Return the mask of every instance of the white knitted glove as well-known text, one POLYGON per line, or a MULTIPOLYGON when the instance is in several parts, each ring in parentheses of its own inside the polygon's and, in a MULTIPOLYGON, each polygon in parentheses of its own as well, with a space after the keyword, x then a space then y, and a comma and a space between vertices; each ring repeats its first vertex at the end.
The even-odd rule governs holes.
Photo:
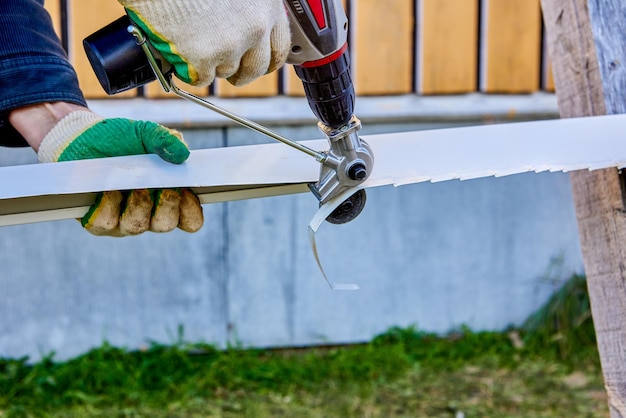
POLYGON ((243 85, 282 66, 289 52, 291 41, 287 14, 281 0, 118 0, 125 8, 132 21, 144 31, 152 44, 174 68, 176 76, 188 84, 203 86, 210 84, 216 77, 225 78, 234 85, 243 85))

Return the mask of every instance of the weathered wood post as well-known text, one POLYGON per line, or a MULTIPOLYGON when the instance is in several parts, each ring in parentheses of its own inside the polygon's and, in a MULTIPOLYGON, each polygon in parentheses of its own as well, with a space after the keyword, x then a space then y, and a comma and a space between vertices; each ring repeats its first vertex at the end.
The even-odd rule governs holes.
MULTIPOLYGON (((623 177, 615 168, 592 172, 573 172, 571 177, 583 256, 606 389, 612 417, 626 417, 626 210, 623 177)), ((626 3, 621 0, 541 0, 547 35, 548 48, 553 64, 556 91, 561 117, 571 117, 626 113, 626 3)))

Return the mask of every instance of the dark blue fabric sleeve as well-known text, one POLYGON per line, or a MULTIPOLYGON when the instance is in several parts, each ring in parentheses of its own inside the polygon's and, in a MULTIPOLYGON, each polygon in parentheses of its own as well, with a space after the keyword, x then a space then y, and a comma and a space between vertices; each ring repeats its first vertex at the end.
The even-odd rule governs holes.
POLYGON ((80 89, 75 71, 69 62, 60 41, 54 31, 50 17, 43 6, 44 0, 0 0, 0 145, 14 146, 25 145, 20 135, 9 125, 7 118, 9 111, 16 108, 37 103, 61 101, 84 105, 87 105, 80 89))

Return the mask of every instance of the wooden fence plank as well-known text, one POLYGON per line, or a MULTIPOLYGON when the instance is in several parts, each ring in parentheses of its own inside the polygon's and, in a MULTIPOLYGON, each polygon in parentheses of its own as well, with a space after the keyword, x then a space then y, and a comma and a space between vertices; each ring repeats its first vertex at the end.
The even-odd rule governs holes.
POLYGON ((360 0, 351 2, 351 16, 353 63, 353 70, 356 92, 361 95, 392 94, 411 93, 413 85, 414 27, 414 9, 412 0, 394 0, 390 1, 370 0, 360 0))
POLYGON ((484 16, 483 21, 484 28, 482 40, 483 46, 483 60, 481 80, 481 89, 488 93, 524 93, 539 90, 541 46, 541 13, 539 0, 484 0, 483 5, 484 16))
POLYGON ((478 0, 419 0, 418 5, 418 53, 418 92, 424 94, 462 93, 475 91, 477 86, 478 40, 478 22, 479 14, 478 0))
MULTIPOLYGON (((542 56, 542 62, 543 64, 541 70, 542 70, 541 79, 541 89, 548 92, 554 92, 555 90, 554 84, 553 65, 548 49, 548 45, 547 41, 548 37, 544 27, 542 35, 543 35, 542 56)), ((543 12, 542 15, 543 18, 543 12)))
POLYGON ((305 95, 303 86, 301 81, 298 77, 292 65, 286 65, 283 70, 284 72, 284 88, 285 94, 292 96, 303 96, 305 95))
POLYGON ((45 8, 51 16, 54 29, 57 35, 60 39, 62 37, 61 24, 61 7, 60 0, 47 0, 43 3, 45 8))
POLYGON ((216 94, 221 97, 263 97, 276 95, 278 92, 278 72, 274 71, 244 86, 238 87, 232 85, 223 79, 218 79, 216 83, 216 94))
POLYGON ((548 92, 555 92, 554 79, 552 62, 549 59, 547 63, 546 63, 544 72, 543 77, 544 81, 543 82, 543 90, 544 90, 548 92))
MULTIPOLYGON (((352 0, 351 5, 351 50, 353 58, 353 77, 358 95, 379 95, 411 93, 414 86, 419 94, 452 94, 470 92, 476 89, 478 58, 482 52, 480 90, 487 93, 524 93, 538 90, 555 91, 548 56, 542 57, 546 65, 541 66, 541 13, 538 0, 483 0, 483 33, 479 43, 478 26, 479 0, 417 0, 418 11, 414 13, 412 0, 395 0, 388 2, 372 0, 352 0), (417 27, 417 39, 413 39, 416 14, 419 20, 417 27), (414 57, 417 52, 417 68, 414 70, 414 57), (477 51, 482 41, 482 51, 477 51)), ((124 13, 119 3, 108 0, 67 0, 68 9, 69 55, 77 70, 81 87, 88 98, 107 97, 96 79, 83 51, 82 39, 124 13)), ((274 73, 243 87, 233 87, 222 79, 215 82, 215 93, 222 97, 260 97, 276 95, 279 91, 278 76, 274 73)), ((286 95, 303 96, 301 83, 290 65, 283 69, 283 89, 286 95)), ((61 0, 47 0, 45 4, 52 17, 57 33, 61 31, 61 0)), ((150 83, 143 92, 147 98, 171 97, 162 91, 158 83, 150 83)), ((192 87, 179 82, 181 88, 199 96, 206 96, 209 89, 192 87)), ((134 97, 137 91, 130 91, 114 97, 134 97)))
MULTIPOLYGON (((624 291, 626 254, 625 194, 623 173, 615 169, 590 171, 584 170, 574 171, 570 174, 591 309, 611 418, 626 418, 626 359, 623 354, 626 343, 626 295, 624 291)), ((566 2, 558 0, 542 0, 549 48, 552 57, 559 110, 561 118, 626 113, 623 98, 623 88, 626 76, 623 64, 626 60, 626 25, 623 19, 626 9, 622 0, 575 0, 566 2)))
MULTIPOLYGON (((68 9, 69 55, 71 60, 77 72, 81 88, 86 98, 97 98, 108 97, 99 83, 86 57, 82 43, 83 39, 124 14, 124 8, 116 1, 106 0, 68 0, 68 9)), ((136 96, 136 89, 118 94, 112 97, 131 97, 136 96)))
MULTIPOLYGON (((148 98, 171 98, 176 97, 171 93, 166 93, 163 89, 158 81, 154 81, 144 86, 144 96, 148 98)), ((176 78, 175 77, 174 81, 179 88, 197 96, 202 97, 207 96, 209 91, 208 87, 197 87, 187 84, 176 78)))

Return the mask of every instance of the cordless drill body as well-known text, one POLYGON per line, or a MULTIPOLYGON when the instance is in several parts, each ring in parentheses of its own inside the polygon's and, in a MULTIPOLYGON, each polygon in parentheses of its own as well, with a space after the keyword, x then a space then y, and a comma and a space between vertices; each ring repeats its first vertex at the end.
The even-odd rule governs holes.
POLYGON ((347 47, 347 32, 348 22, 340 0, 283 0, 289 16, 292 35, 292 46, 287 62, 294 65, 296 73, 303 83, 306 96, 310 106, 319 121, 331 128, 337 128, 348 124, 353 114, 355 97, 350 71, 350 65, 347 47))
MULTIPOLYGON (((367 144, 359 138, 357 133, 361 126, 360 122, 354 115, 355 93, 350 70, 350 60, 347 46, 348 34, 348 22, 341 0, 283 0, 290 19, 292 46, 287 62, 294 65, 295 72, 302 81, 306 97, 310 107, 319 120, 318 127, 327 136, 330 146, 329 161, 321 165, 319 182, 310 185, 311 190, 321 203, 325 203, 343 192, 361 184, 370 174, 373 164, 373 153, 367 144)), ((327 219, 333 223, 345 223, 357 216, 365 205, 365 190, 359 190, 351 196, 327 219)))

